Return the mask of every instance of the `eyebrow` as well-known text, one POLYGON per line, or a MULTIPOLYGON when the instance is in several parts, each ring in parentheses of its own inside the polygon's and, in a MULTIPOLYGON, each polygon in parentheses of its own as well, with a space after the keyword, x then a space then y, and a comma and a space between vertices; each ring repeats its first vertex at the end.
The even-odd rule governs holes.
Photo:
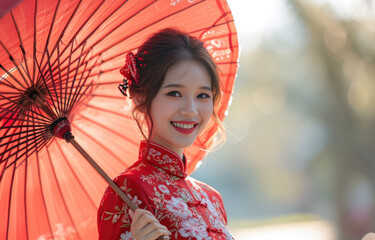
MULTIPOLYGON (((163 87, 165 88, 185 88, 185 86, 181 84, 169 84, 165 86, 163 87)), ((200 89, 205 90, 212 91, 212 89, 210 87, 206 86, 201 86, 200 89)))

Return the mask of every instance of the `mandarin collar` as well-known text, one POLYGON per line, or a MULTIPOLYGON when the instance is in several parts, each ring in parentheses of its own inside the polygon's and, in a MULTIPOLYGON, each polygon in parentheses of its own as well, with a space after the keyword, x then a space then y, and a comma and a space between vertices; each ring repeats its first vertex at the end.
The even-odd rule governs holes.
POLYGON ((149 148, 148 147, 148 142, 144 140, 140 142, 139 160, 145 160, 150 163, 157 167, 162 169, 169 174, 176 176, 180 178, 184 178, 187 176, 186 171, 186 167, 184 161, 174 152, 165 147, 150 141, 149 148), (147 154, 147 149, 149 150, 147 154))

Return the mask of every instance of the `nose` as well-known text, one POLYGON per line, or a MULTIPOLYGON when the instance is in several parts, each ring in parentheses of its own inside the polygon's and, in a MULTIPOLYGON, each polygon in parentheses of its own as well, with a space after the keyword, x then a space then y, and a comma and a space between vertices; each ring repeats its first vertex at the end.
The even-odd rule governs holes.
POLYGON ((192 99, 186 99, 184 102, 184 103, 180 110, 180 114, 187 117, 193 117, 197 115, 198 113, 197 103, 192 99))

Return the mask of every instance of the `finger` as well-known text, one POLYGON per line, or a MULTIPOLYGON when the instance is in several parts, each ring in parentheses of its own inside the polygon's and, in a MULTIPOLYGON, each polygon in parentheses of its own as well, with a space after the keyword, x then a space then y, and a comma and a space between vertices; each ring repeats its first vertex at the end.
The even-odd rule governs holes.
POLYGON ((168 234, 169 235, 171 234, 167 228, 163 225, 158 222, 152 222, 145 226, 142 230, 145 234, 146 235, 147 235, 153 232, 154 231, 158 230, 162 230, 168 234))
MULTIPOLYGON (((153 223, 158 223, 159 225, 159 221, 153 216, 146 213, 142 213, 138 219, 137 222, 133 223, 132 223, 131 227, 131 231, 137 235, 139 235, 138 232, 143 231, 144 231, 145 227, 150 224, 153 223)), ((144 234, 143 234, 141 235, 146 235, 144 234)))
POLYGON ((141 218, 144 215, 148 215, 153 216, 153 214, 149 211, 142 209, 136 209, 133 215, 132 219, 132 223, 136 224, 141 218))
POLYGON ((150 223, 146 226, 133 234, 133 232, 132 231, 133 236, 137 239, 150 240, 154 240, 161 236, 166 236, 170 235, 170 232, 162 225, 158 223, 154 222, 153 222, 151 223, 150 223))
POLYGON ((369 233, 365 235, 362 239, 363 240, 375 240, 375 234, 373 233, 369 233))
POLYGON ((164 239, 160 237, 169 237, 165 239, 169 239, 170 232, 167 230, 160 228, 158 228, 154 230, 145 236, 145 239, 150 240, 155 240, 160 238, 162 239, 164 239))

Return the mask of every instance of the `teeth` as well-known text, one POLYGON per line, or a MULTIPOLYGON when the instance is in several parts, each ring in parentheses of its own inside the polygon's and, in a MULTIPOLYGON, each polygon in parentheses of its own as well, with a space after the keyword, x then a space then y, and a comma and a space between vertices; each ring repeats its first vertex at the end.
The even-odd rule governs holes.
POLYGON ((179 128, 188 129, 190 129, 194 127, 194 124, 183 124, 172 122, 173 125, 179 128))

